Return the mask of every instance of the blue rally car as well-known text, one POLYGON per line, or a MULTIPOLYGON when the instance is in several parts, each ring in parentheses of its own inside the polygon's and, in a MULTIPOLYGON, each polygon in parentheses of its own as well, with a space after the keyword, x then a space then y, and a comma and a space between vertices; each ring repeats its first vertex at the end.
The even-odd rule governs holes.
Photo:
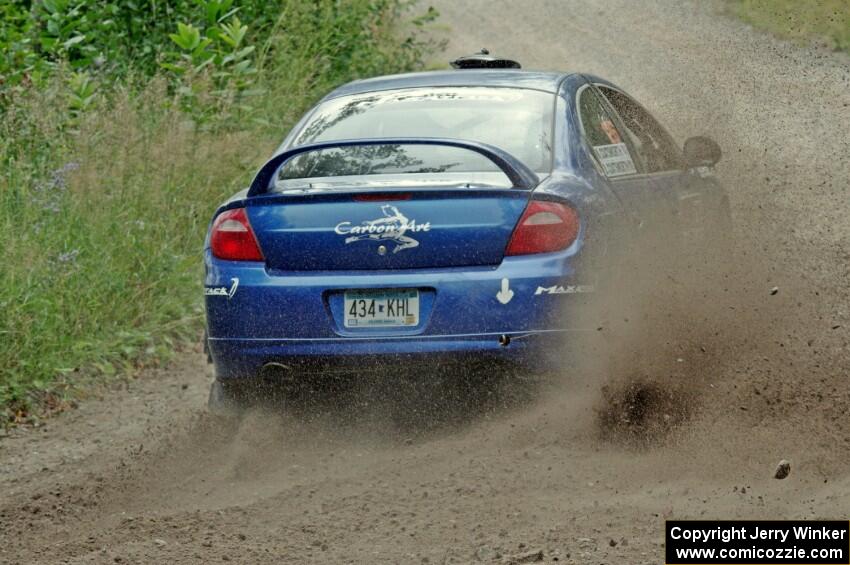
POLYGON ((682 150, 660 124, 636 101, 613 83, 587 74, 523 71, 516 62, 482 53, 453 61, 454 70, 387 76, 352 82, 332 91, 301 119, 249 185, 216 209, 205 244, 206 350, 216 373, 209 400, 213 406, 226 404, 256 376, 290 379, 334 369, 358 371, 371 367, 495 359, 531 365, 579 326, 571 308, 603 285, 611 270, 595 269, 601 258, 627 254, 649 234, 676 231, 675 243, 698 242, 729 222, 728 199, 711 172, 721 150, 707 137, 690 138, 682 150))

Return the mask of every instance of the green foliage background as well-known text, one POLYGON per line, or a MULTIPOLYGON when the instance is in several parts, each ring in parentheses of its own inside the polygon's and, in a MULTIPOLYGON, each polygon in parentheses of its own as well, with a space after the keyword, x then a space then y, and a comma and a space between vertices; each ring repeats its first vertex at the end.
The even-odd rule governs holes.
POLYGON ((68 394, 85 391, 85 383, 168 358, 181 344, 198 338, 201 322, 201 248, 206 225, 217 203, 243 186, 299 116, 331 87, 355 78, 418 69, 432 46, 422 28, 437 16, 433 10, 418 10, 405 0, 171 0, 106 1, 90 0, 10 1, 0 5, 0 243, 0 409, 6 422, 35 418, 33 407, 61 406, 68 394))
POLYGON ((756 27, 770 31, 782 37, 799 41, 821 40, 836 50, 850 52, 850 0, 727 0, 730 10, 740 18, 756 27))

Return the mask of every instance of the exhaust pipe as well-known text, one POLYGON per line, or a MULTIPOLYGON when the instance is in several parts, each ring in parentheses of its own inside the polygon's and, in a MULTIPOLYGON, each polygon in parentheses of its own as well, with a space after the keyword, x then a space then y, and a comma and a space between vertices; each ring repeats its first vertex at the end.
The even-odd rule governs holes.
POLYGON ((289 379, 293 377, 292 367, 288 365, 276 362, 271 362, 264 364, 260 371, 260 376, 264 378, 268 378, 270 377, 278 379, 282 378, 289 379))
POLYGON ((505 334, 501 334, 503 335, 500 335, 498 340, 499 344, 503 347, 508 347, 511 341, 511 337, 505 334))

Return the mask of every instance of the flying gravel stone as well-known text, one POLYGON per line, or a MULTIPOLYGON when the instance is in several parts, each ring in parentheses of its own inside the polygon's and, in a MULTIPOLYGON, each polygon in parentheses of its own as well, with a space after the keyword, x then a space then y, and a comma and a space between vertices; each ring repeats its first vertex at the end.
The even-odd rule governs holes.
POLYGON ((774 478, 779 479, 784 479, 789 476, 791 468, 790 462, 784 459, 779 462, 774 475, 774 478))

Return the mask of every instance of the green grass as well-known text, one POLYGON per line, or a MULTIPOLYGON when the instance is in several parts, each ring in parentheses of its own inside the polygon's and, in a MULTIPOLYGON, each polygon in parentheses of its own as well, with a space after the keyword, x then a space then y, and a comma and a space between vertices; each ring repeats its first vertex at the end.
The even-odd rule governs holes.
POLYGON ((846 0, 728 0, 731 11, 743 20, 758 28, 767 30, 781 37, 799 41, 824 41, 834 49, 850 52, 850 1, 846 0))
POLYGON ((248 110, 227 101, 201 76, 192 84, 194 108, 187 109, 185 96, 175 92, 161 76, 113 84, 83 114, 68 111, 67 77, 61 72, 37 87, 17 88, 0 113, 0 239, 4 255, 0 264, 0 414, 6 422, 33 418, 41 408, 80 391, 85 384, 169 358, 181 345, 199 338, 202 324, 202 244, 208 221, 218 202, 246 185, 252 174, 299 116, 331 87, 358 77, 417 69, 428 46, 404 22, 406 3, 393 0, 355 0, 302 3, 295 0, 282 2, 287 24, 273 30, 268 41, 275 49, 258 49, 258 75, 248 110))

